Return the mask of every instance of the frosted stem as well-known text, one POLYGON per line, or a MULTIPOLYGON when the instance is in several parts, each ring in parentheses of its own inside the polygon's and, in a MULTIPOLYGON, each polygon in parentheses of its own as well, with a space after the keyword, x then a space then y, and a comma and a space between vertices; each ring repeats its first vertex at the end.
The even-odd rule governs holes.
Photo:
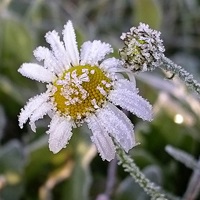
POLYGON ((129 173, 134 179, 144 190, 151 198, 151 200, 167 200, 167 199, 164 194, 160 193, 160 188, 153 183, 148 180, 145 176, 140 170, 134 162, 134 161, 128 154, 127 155, 123 149, 121 149, 117 144, 116 146, 116 150, 119 161, 119 164, 123 167, 125 171, 129 173))
POLYGON ((200 192, 200 169, 199 171, 200 165, 200 160, 199 158, 196 169, 194 169, 194 170, 191 177, 186 191, 183 198, 185 200, 193 200, 197 199, 198 196, 200 192))
POLYGON ((188 72, 180 66, 174 63, 168 58, 163 55, 161 59, 162 63, 162 65, 160 67, 177 75, 181 80, 185 82, 187 86, 195 91, 200 95, 200 83, 197 82, 193 77, 193 75, 188 72))

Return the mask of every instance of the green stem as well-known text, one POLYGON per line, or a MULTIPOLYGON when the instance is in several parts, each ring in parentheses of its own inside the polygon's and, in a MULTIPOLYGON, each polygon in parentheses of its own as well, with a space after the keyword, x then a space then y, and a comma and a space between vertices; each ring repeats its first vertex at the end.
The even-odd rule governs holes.
POLYGON ((193 77, 193 75, 188 72, 180 66, 174 63, 169 59, 166 57, 164 55, 161 59, 162 63, 161 68, 162 68, 175 74, 183 81, 185 82, 188 87, 192 89, 197 93, 200 95, 200 83, 197 82, 193 77))
POLYGON ((140 170, 134 162, 134 161, 128 154, 127 155, 123 149, 121 149, 117 144, 116 146, 116 150, 119 161, 119 163, 125 170, 127 172, 131 175, 134 179, 144 190, 151 198, 153 200, 167 200, 167 199, 164 194, 160 193, 160 188, 153 183, 148 180, 140 170))

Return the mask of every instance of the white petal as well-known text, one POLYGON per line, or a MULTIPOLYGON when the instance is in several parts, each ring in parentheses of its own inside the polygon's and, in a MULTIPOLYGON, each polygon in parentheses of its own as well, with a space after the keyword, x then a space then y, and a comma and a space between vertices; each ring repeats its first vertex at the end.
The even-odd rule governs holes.
POLYGON ((109 161, 113 159, 114 159, 115 155, 115 147, 111 138, 103 127, 102 128, 98 122, 98 119, 93 114, 87 121, 89 129, 92 131, 93 136, 91 136, 92 143, 93 141, 99 153, 102 158, 102 160, 105 160, 109 161))
POLYGON ((48 48, 44 47, 43 47, 39 46, 41 47, 36 48, 33 53, 34 53, 34 55, 38 61, 43 61, 44 59, 44 67, 48 69, 56 74, 60 74, 63 70, 63 65, 59 66, 59 62, 57 62, 57 61, 53 54, 48 48))
MULTIPOLYGON (((136 84, 134 73, 129 70, 123 67, 124 64, 125 63, 120 60, 115 58, 109 58, 105 60, 100 64, 100 68, 104 69, 104 71, 106 71, 110 73, 122 73, 126 73, 131 82, 134 82, 132 83, 136 84)), ((119 74, 115 74, 117 75, 119 74)))
POLYGON ((72 122, 68 121, 66 118, 55 115, 52 120, 50 124, 50 127, 48 131, 49 135, 49 148, 53 153, 57 153, 63 148, 65 148, 72 135, 72 131, 71 133, 72 127, 72 122))
POLYGON ((115 84, 114 88, 117 90, 120 89, 125 89, 129 90, 129 91, 134 93, 138 93, 138 89, 136 88, 136 84, 135 82, 131 82, 126 79, 120 79, 116 81, 115 84))
POLYGON ((54 75, 52 72, 46 69, 42 66, 37 64, 29 63, 24 63, 18 70, 22 75, 31 79, 43 82, 52 82, 55 76, 54 75))
POLYGON ((114 58, 109 58, 105 60, 100 64, 100 68, 102 68, 106 71, 108 71, 112 72, 120 68, 121 69, 122 64, 123 66, 123 62, 118 59, 114 58))
POLYGON ((97 65, 99 60, 100 61, 103 60, 106 55, 107 54, 113 52, 113 50, 110 45, 106 43, 101 43, 103 42, 95 40, 92 42, 89 41, 84 43, 83 44, 81 48, 81 65, 89 64, 93 65, 97 65))
POLYGON ((40 108, 35 110, 32 114, 30 118, 30 122, 29 123, 31 127, 31 129, 35 132, 36 130, 35 121, 39 120, 37 119, 42 119, 44 115, 45 115, 50 111, 52 110, 52 105, 50 103, 46 102, 42 103, 44 104, 41 104, 40 108))
POLYGON ((144 99, 135 92, 133 92, 125 88, 126 89, 123 89, 119 88, 121 89, 116 89, 110 92, 109 96, 108 98, 116 105, 118 105, 123 108, 131 112, 144 120, 146 120, 151 121, 153 117, 152 114, 152 107, 149 103, 149 102, 144 99))
POLYGON ((30 99, 29 100, 23 109, 22 108, 19 116, 19 124, 20 128, 23 128, 23 124, 26 123, 26 122, 36 110, 40 110, 40 107, 45 101, 46 103, 49 97, 46 93, 45 93, 38 95, 30 99))
POLYGON ((75 66, 79 65, 79 54, 77 45, 75 32, 71 21, 68 21, 66 25, 64 27, 63 34, 63 38, 65 45, 66 50, 69 58, 70 58, 71 64, 72 62, 73 66, 75 66))
POLYGON ((63 70, 68 69, 70 65, 70 62, 65 49, 63 44, 64 43, 60 41, 60 37, 59 37, 57 32, 56 31, 52 31, 50 32, 49 32, 45 35, 46 41, 50 44, 53 51, 53 53, 59 64, 59 66, 62 66, 63 68, 63 70))
POLYGON ((49 129, 46 133, 48 134, 52 132, 55 132, 57 128, 57 126, 60 122, 61 119, 64 119, 62 118, 57 114, 55 113, 54 112, 52 118, 51 116, 52 119, 50 124, 49 127, 48 125, 49 129))
MULTIPOLYGON (((135 77, 133 72, 123 67, 113 70, 115 73, 122 73, 120 74, 125 73, 128 77, 129 79, 132 84, 136 85, 136 82, 135 77)), ((124 80, 124 75, 123 78, 124 80)))
POLYGON ((126 115, 120 110, 113 105, 111 104, 109 104, 104 107, 104 108, 99 110, 99 112, 97 112, 97 117, 99 121, 99 122, 119 143, 125 150, 126 151, 127 151, 132 148, 135 144, 134 132, 133 127, 134 129, 133 125, 126 115))

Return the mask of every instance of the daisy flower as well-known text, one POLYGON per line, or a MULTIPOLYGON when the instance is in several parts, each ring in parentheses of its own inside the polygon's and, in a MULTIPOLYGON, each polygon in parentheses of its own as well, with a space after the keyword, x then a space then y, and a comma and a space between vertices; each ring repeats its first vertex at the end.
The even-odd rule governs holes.
POLYGON ((47 91, 30 99, 20 113, 19 118, 19 125, 21 129, 28 120, 32 130, 36 131, 35 121, 44 117, 47 113, 52 120, 51 120, 47 134, 49 134, 49 148, 54 153, 58 152, 67 145, 72 135, 72 129, 86 122, 91 132, 91 139, 99 152, 103 160, 112 160, 115 156, 115 147, 113 142, 113 138, 117 141, 122 148, 127 152, 135 145, 134 127, 129 119, 116 105, 133 113, 144 120, 152 120, 151 105, 138 94, 133 75, 126 69, 122 67, 123 63, 120 60, 113 58, 104 59, 106 55, 114 51, 110 45, 97 40, 84 42, 79 53, 77 46, 76 37, 72 22, 68 21, 63 30, 63 43, 56 31, 48 32, 45 37, 51 48, 39 47, 34 51, 34 55, 38 61, 43 61, 43 65, 31 63, 24 63, 18 70, 22 75, 34 80, 47 83, 47 91), (124 78, 124 73, 129 76, 130 81, 124 78))

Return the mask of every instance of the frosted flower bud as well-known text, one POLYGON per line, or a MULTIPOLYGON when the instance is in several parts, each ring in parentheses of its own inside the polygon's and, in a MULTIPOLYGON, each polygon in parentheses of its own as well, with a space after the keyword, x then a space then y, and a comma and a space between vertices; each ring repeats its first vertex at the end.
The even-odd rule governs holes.
POLYGON ((120 38, 122 39, 125 45, 122 49, 119 50, 119 52, 121 59, 125 61, 125 67, 133 71, 146 71, 153 70, 161 64, 161 58, 165 49, 163 45, 163 41, 160 38, 160 32, 155 30, 150 29, 149 26, 143 23, 140 23, 138 27, 131 27, 130 32, 124 33, 122 34, 120 38))

